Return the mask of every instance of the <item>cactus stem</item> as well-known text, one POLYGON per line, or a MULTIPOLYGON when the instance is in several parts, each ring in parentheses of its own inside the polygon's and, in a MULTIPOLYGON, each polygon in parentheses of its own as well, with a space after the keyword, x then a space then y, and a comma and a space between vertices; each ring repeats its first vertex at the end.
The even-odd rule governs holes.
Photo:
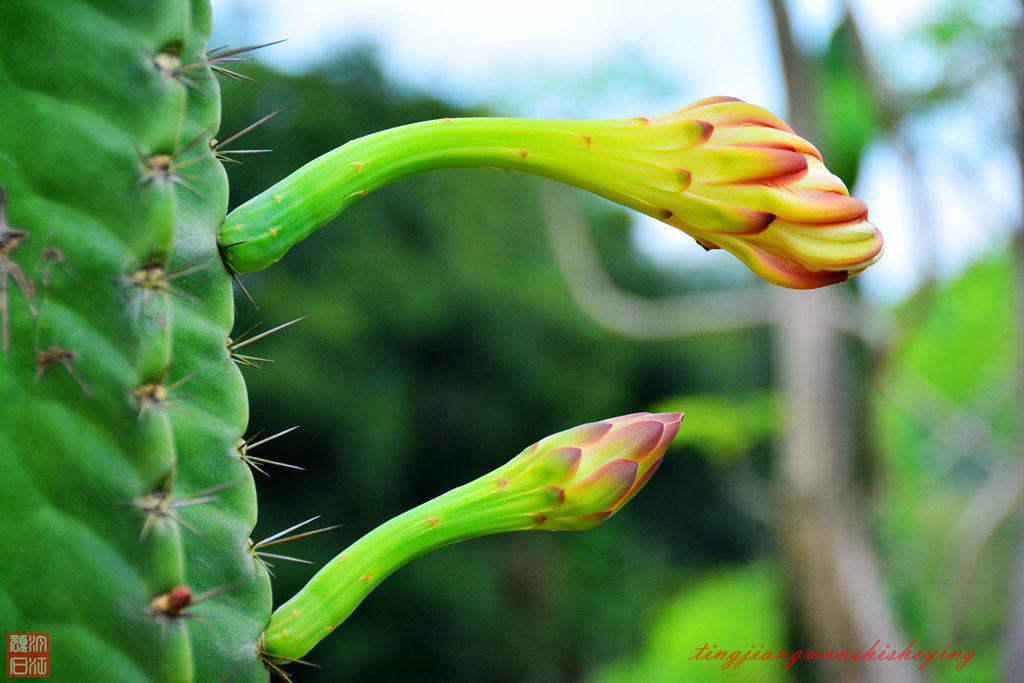
POLYGON ((54 345, 45 350, 40 350, 36 355, 36 371, 35 376, 36 380, 43 376, 49 368, 57 364, 62 365, 79 385, 87 397, 91 397, 91 393, 86 385, 76 372, 73 366, 78 359, 78 353, 54 345))
POLYGON ((229 137, 219 141, 214 138, 210 139, 210 148, 218 159, 223 162, 242 164, 242 162, 229 156, 233 154, 246 154, 265 153, 273 151, 269 149, 256 149, 232 150, 224 149, 227 145, 261 125, 280 112, 280 109, 267 115, 255 122, 240 131, 230 134, 229 137))

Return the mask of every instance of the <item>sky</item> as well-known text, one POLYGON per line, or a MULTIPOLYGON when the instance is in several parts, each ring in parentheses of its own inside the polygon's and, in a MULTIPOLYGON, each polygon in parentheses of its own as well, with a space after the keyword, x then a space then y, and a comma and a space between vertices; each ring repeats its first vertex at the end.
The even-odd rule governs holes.
MULTIPOLYGON (((286 38, 287 42, 260 51, 260 59, 275 67, 296 73, 347 47, 371 44, 390 80, 466 105, 486 105, 500 114, 552 118, 614 118, 663 113, 710 95, 727 94, 758 104, 785 117, 785 88, 775 46, 767 0, 670 1, 550 0, 485 1, 481 0, 339 2, 335 0, 214 0, 214 41, 250 44, 286 38)), ((939 274, 951 276, 982 254, 1005 241, 1020 219, 1020 172, 1011 149, 993 136, 988 113, 967 108, 916 124, 908 133, 920 157, 927 215, 915 212, 909 198, 917 190, 897 149, 883 141, 871 146, 863 159, 861 177, 851 193, 868 202, 870 217, 887 239, 884 259, 860 276, 866 294, 882 302, 897 302, 911 293, 923 274, 922 238, 929 240, 939 274)), ((934 0, 849 0, 869 48, 882 73, 894 79, 933 77, 928 59, 906 48, 905 36, 924 23, 940 4, 934 0)), ((724 259, 723 254, 706 254, 689 238, 647 217, 636 215, 635 239, 639 247, 661 263, 685 265, 700 259, 724 259)), ((823 47, 841 16, 840 0, 789 0, 789 8, 798 42, 811 49, 823 47)), ((985 0, 989 13, 1012 16, 1018 5, 1007 0, 985 0)), ((997 108, 1006 93, 992 93, 997 108)))

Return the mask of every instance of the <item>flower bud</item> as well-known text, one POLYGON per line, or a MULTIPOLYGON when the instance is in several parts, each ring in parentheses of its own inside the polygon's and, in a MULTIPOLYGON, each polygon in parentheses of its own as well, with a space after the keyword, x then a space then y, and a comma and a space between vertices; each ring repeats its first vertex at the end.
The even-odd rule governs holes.
POLYGON ((300 592, 275 611, 264 634, 264 647, 270 661, 285 662, 302 656, 346 619, 371 590, 402 565, 433 550, 468 539, 503 532, 534 529, 577 530, 593 528, 612 515, 642 488, 657 468, 682 419, 682 413, 638 413, 574 427, 534 443, 506 465, 404 513, 371 531, 326 564, 300 592))
POLYGON ((842 181, 827 170, 816 147, 796 134, 785 122, 761 108, 731 97, 708 98, 671 114, 656 117, 579 123, 594 161, 579 173, 583 186, 689 233, 705 249, 724 248, 738 257, 759 276, 778 285, 794 288, 813 288, 841 281, 877 262, 884 246, 880 232, 868 221, 866 204, 850 196, 842 181))
POLYGON ((511 491, 540 487, 556 487, 564 493, 561 499, 544 509, 537 509, 535 528, 550 530, 582 530, 596 526, 616 512, 642 488, 660 464, 665 451, 677 432, 683 415, 679 413, 637 413, 579 426, 548 437, 533 445, 496 473, 506 482, 503 486, 511 491))
POLYGON ((702 247, 727 249, 765 280, 787 287, 813 288, 841 281, 875 263, 882 253, 882 236, 868 220, 865 203, 851 197, 841 180, 827 170, 817 149, 779 119, 761 108, 732 98, 719 97, 703 100, 676 112, 655 117, 595 121, 488 118, 447 119, 412 124, 355 140, 313 161, 229 214, 221 234, 226 261, 237 273, 258 270, 277 260, 294 244, 335 217, 342 209, 387 183, 412 174, 447 167, 487 167, 536 175, 579 187, 663 221, 690 234, 702 247))

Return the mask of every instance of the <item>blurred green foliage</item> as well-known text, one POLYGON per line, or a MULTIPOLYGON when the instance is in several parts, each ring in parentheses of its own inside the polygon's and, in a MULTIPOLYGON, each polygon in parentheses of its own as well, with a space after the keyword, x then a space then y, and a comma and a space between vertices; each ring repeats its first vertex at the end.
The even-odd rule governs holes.
POLYGON ((836 29, 825 52, 817 58, 816 86, 814 90, 815 122, 820 138, 816 142, 831 171, 837 175, 851 188, 856 184, 862 152, 870 141, 882 130, 881 111, 869 79, 872 75, 865 69, 854 23, 847 17, 836 29))
POLYGON ((673 442, 672 448, 689 447, 696 449, 713 464, 728 465, 743 459, 760 446, 766 446, 781 430, 782 421, 780 400, 773 393, 762 391, 740 396, 721 394, 707 394, 671 397, 656 403, 652 410, 656 412, 669 412, 676 411, 686 413, 686 429, 681 431, 673 442))
POLYGON ((932 648, 955 644, 978 653, 964 671, 933 664, 928 673, 938 681, 999 680, 1003 628, 1010 611, 1007 596, 1015 570, 1013 561, 1020 530, 1013 518, 1020 484, 1019 452, 1013 437, 1021 419, 1013 394, 1016 309, 1011 295, 1015 267, 1009 251, 985 258, 936 295, 927 316, 891 358, 874 399, 881 437, 882 479, 880 538, 890 571, 893 592, 907 631, 932 648))
POLYGON ((742 660, 765 654, 767 650, 787 642, 784 604, 785 582, 778 568, 764 563, 725 570, 713 570, 700 577, 692 577, 679 592, 664 603, 652 623, 648 638, 638 655, 604 668, 588 679, 588 683, 682 682, 703 683, 726 681, 733 683, 782 683, 793 680, 785 662, 742 660), (709 661, 700 658, 715 656, 723 650, 735 655, 733 664, 725 660, 709 661))

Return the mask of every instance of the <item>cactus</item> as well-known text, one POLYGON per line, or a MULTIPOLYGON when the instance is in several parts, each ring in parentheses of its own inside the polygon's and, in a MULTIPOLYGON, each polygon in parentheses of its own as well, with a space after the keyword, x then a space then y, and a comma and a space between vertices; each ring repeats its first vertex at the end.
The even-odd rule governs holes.
POLYGON ((229 67, 242 51, 207 48, 211 17, 207 0, 57 0, 0 2, 0 481, 0 512, 7 556, 0 566, 0 622, 7 632, 50 633, 53 677, 121 681, 264 681, 326 636, 385 575, 421 553, 464 538, 518 528, 574 529, 594 526, 620 507, 646 482, 678 427, 679 416, 630 416, 579 428, 538 443, 503 469, 392 521, 349 549, 364 559, 326 568, 272 617, 270 580, 261 552, 249 539, 258 514, 251 468, 269 464, 248 453, 246 387, 237 365, 257 360, 237 352, 244 342, 230 337, 234 318, 232 275, 268 266, 298 241, 368 191, 408 174, 451 165, 496 166, 533 173, 587 188, 689 231, 705 246, 728 248, 764 277, 787 286, 818 286, 842 279, 877 260, 882 244, 864 209, 821 164, 817 152, 774 117, 750 105, 715 98, 672 116, 620 122, 441 121, 387 131, 339 148, 227 215, 227 179, 221 160, 218 76, 237 77, 229 67), (420 543, 401 551, 413 518, 420 543), (303 637, 288 639, 285 623, 302 624, 303 637))

